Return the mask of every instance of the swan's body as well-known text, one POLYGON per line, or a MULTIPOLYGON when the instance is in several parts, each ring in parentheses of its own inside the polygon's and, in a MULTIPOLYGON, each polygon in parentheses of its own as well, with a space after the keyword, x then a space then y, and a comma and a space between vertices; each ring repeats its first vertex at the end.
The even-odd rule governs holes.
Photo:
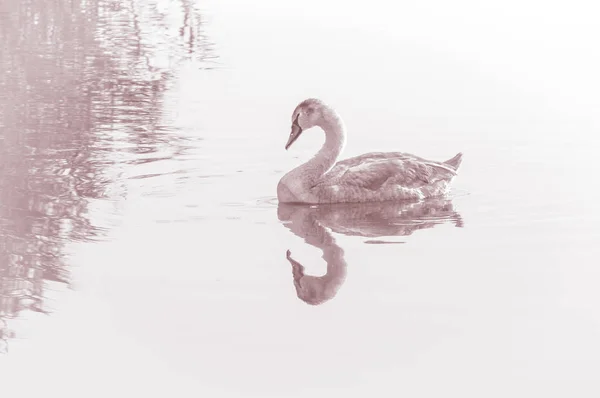
POLYGON ((346 137, 344 125, 340 117, 333 109, 316 99, 308 99, 299 104, 292 115, 292 131, 286 149, 294 142, 303 131, 314 126, 319 126, 324 130, 326 137, 323 147, 312 159, 284 175, 278 184, 277 193, 280 202, 294 203, 323 203, 368 202, 420 199, 441 195, 447 192, 450 183, 455 175, 462 159, 461 153, 444 162, 430 161, 410 154, 397 152, 374 152, 347 159, 336 163, 337 158, 343 149, 346 137))

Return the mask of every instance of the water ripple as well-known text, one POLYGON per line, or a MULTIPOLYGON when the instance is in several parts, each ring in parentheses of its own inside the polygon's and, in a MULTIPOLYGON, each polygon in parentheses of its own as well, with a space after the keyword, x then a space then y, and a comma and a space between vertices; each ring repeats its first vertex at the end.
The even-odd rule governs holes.
POLYGON ((91 219, 90 205, 104 203, 118 216, 120 202, 128 196, 126 179, 145 180, 162 176, 186 174, 181 167, 175 170, 169 166, 176 159, 185 159, 201 140, 196 137, 188 137, 169 121, 163 110, 164 97, 179 67, 185 63, 208 67, 219 66, 211 43, 204 31, 204 17, 192 3, 186 0, 169 4, 158 1, 134 1, 118 3, 106 0, 69 1, 58 0, 51 2, 3 2, 0 10, 0 136, 0 341, 12 336, 5 319, 17 317, 24 310, 45 312, 44 296, 51 283, 67 284, 70 278, 64 250, 68 242, 100 240, 111 227, 110 223, 91 219), (154 165, 162 165, 154 170, 148 168, 154 165))

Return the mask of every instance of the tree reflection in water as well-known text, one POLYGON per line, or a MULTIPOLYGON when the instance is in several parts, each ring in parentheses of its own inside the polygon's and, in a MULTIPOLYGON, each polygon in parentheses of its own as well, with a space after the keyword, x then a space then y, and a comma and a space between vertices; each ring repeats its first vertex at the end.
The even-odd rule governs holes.
MULTIPOLYGON (((450 199, 444 198, 433 198, 419 202, 403 202, 361 203, 309 206, 279 203, 277 216, 291 232, 300 237, 308 244, 321 250, 327 266, 326 274, 319 277, 305 274, 303 265, 292 257, 291 252, 287 250, 286 257, 292 266, 293 279, 298 298, 311 305, 320 305, 334 297, 345 280, 347 265, 343 250, 337 243, 332 233, 373 238, 399 236, 407 236, 420 229, 431 228, 443 223, 452 223, 457 227, 463 227, 462 217, 456 212, 450 199)), ((370 240, 365 243, 387 243, 381 240, 370 240)))
POLYGON ((6 339, 11 336, 6 319, 17 317, 24 310, 44 312, 44 293, 50 283, 69 284, 69 274, 64 255, 65 243, 72 240, 92 240, 102 237, 104 228, 91 222, 89 212, 90 202, 114 203, 127 194, 118 184, 121 164, 134 164, 176 155, 182 148, 182 140, 165 126, 161 125, 163 96, 182 61, 211 65, 215 57, 203 32, 201 14, 188 1, 170 2, 169 9, 160 9, 161 2, 148 0, 121 2, 101 0, 31 0, 0 2, 0 150, 0 350, 6 350, 6 339), (171 148, 171 153, 156 156, 157 151, 171 148))

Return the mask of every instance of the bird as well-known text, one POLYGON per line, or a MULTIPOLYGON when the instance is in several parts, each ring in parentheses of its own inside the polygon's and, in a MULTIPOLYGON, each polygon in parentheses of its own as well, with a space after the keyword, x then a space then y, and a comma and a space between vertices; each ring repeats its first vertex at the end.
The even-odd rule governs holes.
POLYGON ((448 192, 450 183, 456 175, 463 156, 460 152, 450 159, 443 162, 428 160, 411 154, 399 152, 373 152, 336 162, 346 143, 346 129, 340 115, 330 106, 319 99, 309 98, 299 103, 293 111, 291 131, 285 147, 286 151, 305 132, 315 126, 319 127, 325 132, 325 141, 322 147, 310 160, 286 173, 280 180, 277 187, 277 197, 279 202, 312 204, 329 203, 357 203, 404 200, 421 200, 442 195, 448 192))

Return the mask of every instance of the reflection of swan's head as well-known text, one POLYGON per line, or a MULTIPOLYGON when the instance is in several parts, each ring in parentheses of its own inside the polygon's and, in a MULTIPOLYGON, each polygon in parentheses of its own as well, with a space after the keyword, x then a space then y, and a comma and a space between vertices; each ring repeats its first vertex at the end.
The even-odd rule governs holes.
POLYGON ((327 263, 327 273, 322 276, 305 275, 305 270, 303 265, 291 257, 291 251, 287 251, 286 257, 292 266, 292 270, 297 296, 306 303, 312 305, 320 305, 333 298, 344 281, 346 273, 346 265, 343 250, 333 242, 328 245, 323 247, 323 257, 327 263))
POLYGON ((292 115, 292 127, 290 135, 285 147, 287 150, 301 134, 304 131, 316 126, 323 126, 327 118, 332 111, 327 105, 320 100, 316 99, 308 99, 301 102, 295 109, 292 115))
MULTIPOLYGON (((322 288, 321 284, 309 283, 300 283, 296 283, 296 289, 298 298, 299 298, 307 304, 315 306, 320 305, 334 297, 337 292, 337 289, 328 289, 326 290, 322 288), (324 292, 329 293, 324 295, 324 292)), ((313 277, 315 280, 317 279, 313 277)))

